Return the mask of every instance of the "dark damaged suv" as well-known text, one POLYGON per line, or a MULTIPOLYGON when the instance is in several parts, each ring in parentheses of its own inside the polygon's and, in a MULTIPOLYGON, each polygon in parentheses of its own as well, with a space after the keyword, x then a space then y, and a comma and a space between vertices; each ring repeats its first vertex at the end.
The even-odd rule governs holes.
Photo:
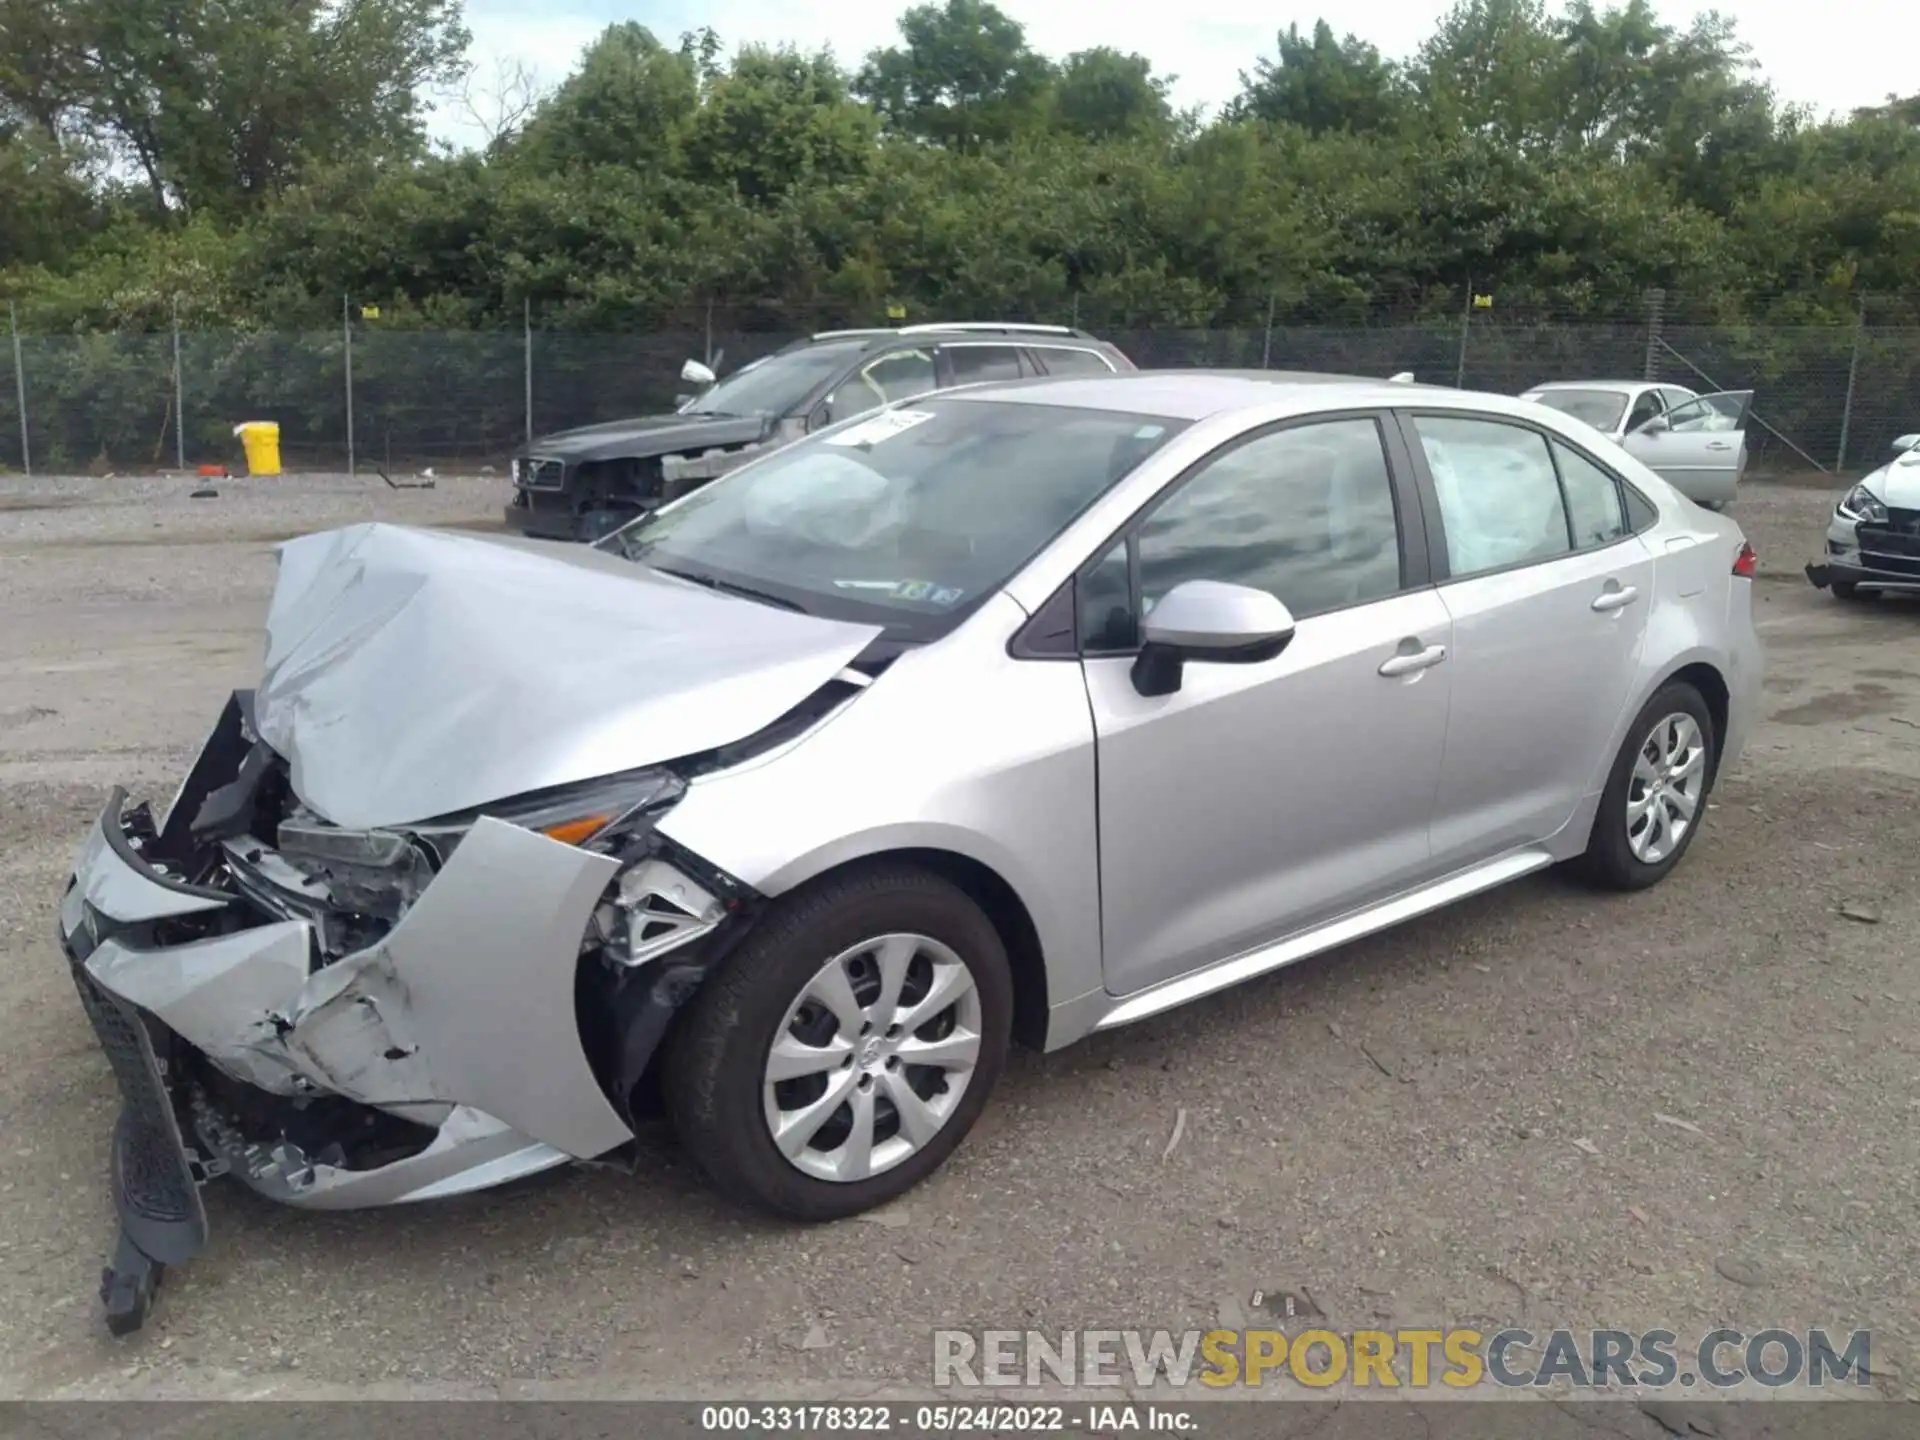
POLYGON ((590 541, 744 463, 754 454, 891 402, 926 392, 974 383, 1046 376, 1096 376, 1136 368, 1118 349, 1082 331, 1060 326, 989 323, 965 323, 824 332, 799 341, 718 381, 698 362, 689 361, 681 376, 710 387, 672 414, 612 422, 541 437, 522 449, 511 462, 515 492, 504 514, 511 528, 539 538, 590 541))

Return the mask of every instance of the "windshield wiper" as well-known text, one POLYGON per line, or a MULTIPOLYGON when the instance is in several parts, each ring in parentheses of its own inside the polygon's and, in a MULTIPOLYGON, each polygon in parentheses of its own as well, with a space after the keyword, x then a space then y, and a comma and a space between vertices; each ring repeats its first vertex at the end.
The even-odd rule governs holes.
POLYGON ((808 613, 802 605, 785 597, 711 576, 653 564, 656 571, 721 592, 731 594, 802 614, 808 613))

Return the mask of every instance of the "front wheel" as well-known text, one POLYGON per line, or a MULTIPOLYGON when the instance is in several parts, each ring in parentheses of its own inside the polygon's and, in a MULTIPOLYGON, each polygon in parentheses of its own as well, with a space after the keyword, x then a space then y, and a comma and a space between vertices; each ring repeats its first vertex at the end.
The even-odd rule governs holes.
POLYGON ((1835 598, 1845 601, 1851 601, 1861 598, 1857 582, 1832 581, 1829 587, 1835 598))
POLYGON ((820 1221, 858 1213, 901 1195, 943 1163, 971 1129, 1003 1067, 1011 1028, 1012 984, 1006 952, 994 925, 966 894, 937 875, 910 866, 885 864, 835 877, 777 903, 700 991, 680 1018, 666 1058, 666 1101, 676 1132, 704 1172, 726 1193, 798 1219, 820 1221))
POLYGON ((1577 864, 1590 880, 1610 888, 1628 890, 1645 888, 1664 878, 1679 862, 1705 818, 1717 740, 1711 714, 1698 690, 1682 681, 1663 686, 1634 719, 1602 794, 1587 849, 1577 864))

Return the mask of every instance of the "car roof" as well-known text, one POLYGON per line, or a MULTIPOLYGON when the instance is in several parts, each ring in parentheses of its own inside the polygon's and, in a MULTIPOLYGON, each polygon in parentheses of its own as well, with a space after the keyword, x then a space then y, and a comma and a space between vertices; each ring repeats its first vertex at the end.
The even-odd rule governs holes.
POLYGON ((997 341, 1020 345, 1063 346, 1071 348, 1108 348, 1108 344, 1086 331, 1067 326, 1016 322, 938 322, 900 327, 822 331, 792 343, 781 353, 827 346, 845 346, 863 351, 885 347, 900 342, 926 341, 949 344, 957 340, 997 341))
POLYGON ((1347 407, 1364 408, 1441 404, 1447 408, 1506 409, 1513 413, 1528 413, 1524 403, 1505 396, 1397 381, 1310 372, 1209 370, 1142 370, 1098 377, 993 382, 942 392, 940 397, 971 401, 1000 401, 1109 411, 1191 421, 1235 410, 1273 406, 1294 399, 1303 412, 1347 407))
POLYGON ((1592 390, 1630 393, 1649 388, 1686 388, 1670 382, 1639 380, 1581 380, 1549 382, 1530 387, 1528 392, 1571 390, 1592 390))

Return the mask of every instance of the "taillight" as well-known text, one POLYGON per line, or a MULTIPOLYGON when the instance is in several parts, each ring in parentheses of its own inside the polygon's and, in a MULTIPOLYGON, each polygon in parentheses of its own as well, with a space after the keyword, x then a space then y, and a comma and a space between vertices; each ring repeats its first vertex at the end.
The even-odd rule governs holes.
POLYGON ((1737 553, 1732 569, 1734 575, 1751 579, 1755 576, 1757 569, 1757 554, 1749 542, 1743 541, 1737 553))

